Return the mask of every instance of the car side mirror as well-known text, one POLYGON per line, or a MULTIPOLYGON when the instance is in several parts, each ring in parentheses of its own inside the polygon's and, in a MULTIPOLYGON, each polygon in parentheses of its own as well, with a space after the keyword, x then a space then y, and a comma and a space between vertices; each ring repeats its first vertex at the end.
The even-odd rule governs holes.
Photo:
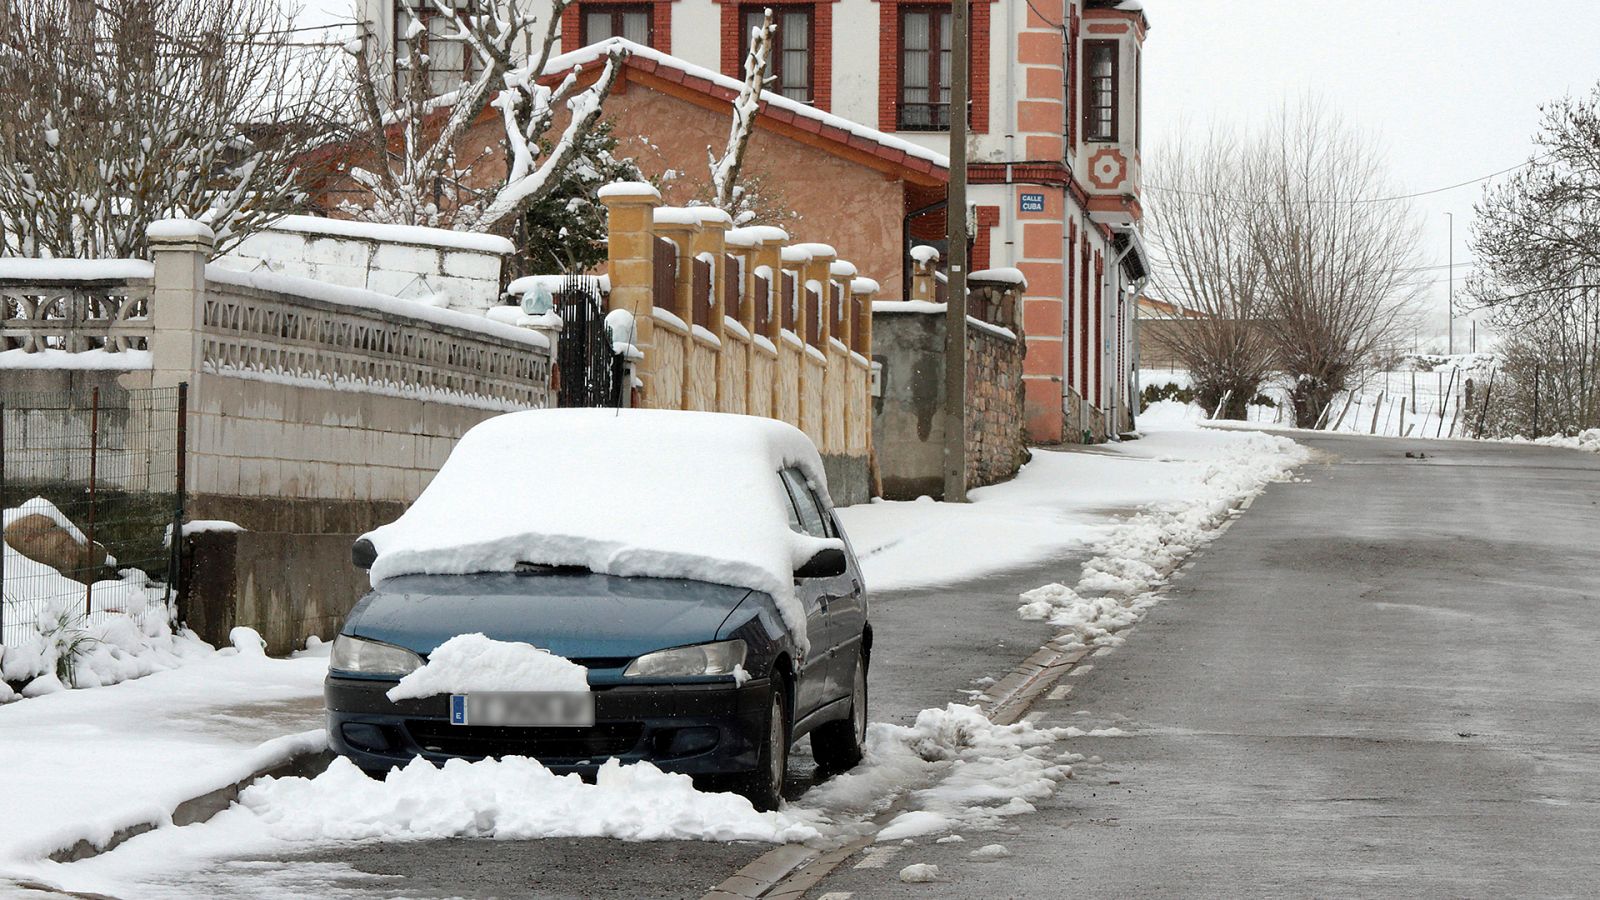
POLYGON ((829 578, 844 575, 847 569, 847 561, 843 550, 836 548, 828 548, 820 551, 795 571, 796 579, 829 578))
POLYGON ((377 552, 373 543, 368 538, 361 538, 354 542, 351 549, 351 558, 354 566, 363 570, 369 570, 376 560, 377 552))

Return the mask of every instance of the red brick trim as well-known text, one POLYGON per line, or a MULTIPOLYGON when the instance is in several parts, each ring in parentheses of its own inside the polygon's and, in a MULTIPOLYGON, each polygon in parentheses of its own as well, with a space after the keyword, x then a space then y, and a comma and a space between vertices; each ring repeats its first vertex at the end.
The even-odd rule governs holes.
MULTIPOLYGON (((672 4, 676 0, 652 0, 652 47, 664 53, 671 53, 672 4)), ((563 13, 561 27, 561 49, 563 53, 583 47, 581 19, 583 0, 578 0, 567 7, 563 13)), ((608 0, 607 5, 614 5, 628 0, 608 0)))
POLYGON ((1080 210, 1086 213, 1090 211, 1090 200, 1087 192, 1063 162, 1051 160, 1013 163, 968 163, 968 178, 970 184, 1006 184, 1010 183, 1037 184, 1065 188, 1080 210))
MULTIPOLYGON (((899 82, 899 26, 901 5, 924 5, 927 0, 875 0, 880 9, 879 54, 879 131, 896 132, 899 82)), ((989 132, 991 15, 991 7, 995 0, 976 0, 971 4, 970 39, 971 68, 970 97, 972 107, 971 132, 981 134, 989 132)))
POLYGON ((832 6, 840 0, 802 0, 761 3, 744 0, 712 0, 721 6, 720 21, 720 72, 730 77, 743 80, 743 61, 740 51, 743 36, 740 24, 740 14, 745 7, 772 7, 775 15, 785 6, 808 6, 812 8, 813 45, 812 74, 812 105, 823 111, 831 111, 832 53, 832 6))
POLYGON ((1000 207, 993 205, 981 205, 976 207, 977 230, 975 235, 971 261, 969 266, 973 271, 991 268, 991 230, 1000 224, 1000 207))

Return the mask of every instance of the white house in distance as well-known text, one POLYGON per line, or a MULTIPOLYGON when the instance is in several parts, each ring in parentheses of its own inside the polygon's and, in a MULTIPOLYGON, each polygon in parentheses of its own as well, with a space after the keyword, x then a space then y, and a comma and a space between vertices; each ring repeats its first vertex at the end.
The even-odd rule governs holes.
MULTIPOLYGON (((1141 55, 1149 24, 1139 0, 974 0, 971 7, 972 84, 969 197, 975 224, 972 269, 1016 266, 1029 280, 1024 306, 1026 423, 1031 441, 1078 441, 1131 427, 1137 368, 1133 298, 1147 267, 1140 239, 1141 55)), ((678 58, 691 73, 695 67, 738 78, 750 27, 771 7, 778 27, 772 91, 882 133, 948 153, 950 3, 891 0, 808 0, 781 2, 729 0, 576 0, 562 16, 561 52, 620 36, 678 58)), ((393 36, 418 16, 430 35, 446 33, 429 0, 355 0, 379 46, 393 46, 393 36)), ((908 198, 900 235, 884 234, 882 240, 942 244, 943 208, 937 202, 915 207, 908 198)), ((462 48, 437 40, 427 49, 438 88, 446 89, 463 76, 462 48)), ((797 172, 785 191, 827 190, 797 172)), ((531 13, 548 16, 549 0, 525 0, 531 13)), ((886 283, 883 296, 894 297, 904 288, 886 283)), ((474 0, 453 0, 467 9, 474 0)))

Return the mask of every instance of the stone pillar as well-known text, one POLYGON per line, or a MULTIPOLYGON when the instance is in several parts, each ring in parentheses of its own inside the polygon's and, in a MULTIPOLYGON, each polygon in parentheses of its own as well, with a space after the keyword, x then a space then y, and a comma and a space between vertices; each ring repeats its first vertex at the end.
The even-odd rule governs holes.
POLYGON ((608 255, 607 270, 611 286, 608 301, 609 310, 626 310, 633 318, 633 342, 644 355, 632 368, 645 396, 649 396, 651 377, 649 348, 653 340, 653 322, 651 311, 653 302, 654 240, 653 210, 661 204, 660 194, 653 186, 642 182, 620 182, 600 188, 599 197, 608 210, 608 255))
POLYGON ((726 262, 724 256, 726 249, 726 232, 731 228, 732 222, 726 212, 712 207, 702 207, 700 216, 699 229, 690 239, 690 258, 709 252, 713 258, 712 276, 714 300, 709 328, 719 339, 723 337, 723 315, 737 315, 737 310, 730 313, 726 310, 723 298, 723 275, 726 262))
POLYGON ((773 308, 773 315, 769 318, 768 329, 763 336, 774 342, 778 341, 778 332, 781 327, 782 274, 783 270, 782 251, 787 239, 775 237, 763 238, 753 250, 750 260, 750 269, 753 285, 755 269, 766 268, 770 273, 773 308))
POLYGON ((152 222, 146 230, 154 272, 150 315, 153 329, 149 344, 153 362, 152 387, 172 387, 182 382, 196 383, 201 367, 202 352, 201 329, 206 283, 205 267, 214 247, 215 238, 211 229, 199 221, 174 219, 152 222))
POLYGON ((830 284, 837 287, 840 298, 839 318, 829 334, 849 347, 852 345, 854 326, 851 314, 851 284, 858 271, 852 262, 838 258, 830 268, 830 284))
POLYGON ((804 267, 803 281, 816 281, 820 286, 818 299, 819 349, 825 349, 831 329, 831 317, 828 310, 829 297, 828 290, 831 279, 831 268, 838 255, 830 245, 812 243, 806 246, 811 251, 812 261, 804 267))
POLYGON ((864 334, 854 335, 855 322, 851 322, 852 332, 851 348, 859 352, 870 360, 872 353, 872 304, 880 285, 871 279, 859 277, 851 280, 849 287, 850 296, 855 299, 859 299, 863 307, 863 316, 864 334))
POLYGON ((693 241, 700 228, 696 219, 682 215, 689 210, 664 206, 654 212, 655 234, 673 241, 678 250, 678 263, 674 297, 669 310, 688 325, 692 323, 692 312, 690 295, 692 286, 693 241))
POLYGON ((934 302, 937 298, 935 274, 940 257, 938 251, 930 246, 923 245, 912 249, 912 260, 911 300, 934 302))

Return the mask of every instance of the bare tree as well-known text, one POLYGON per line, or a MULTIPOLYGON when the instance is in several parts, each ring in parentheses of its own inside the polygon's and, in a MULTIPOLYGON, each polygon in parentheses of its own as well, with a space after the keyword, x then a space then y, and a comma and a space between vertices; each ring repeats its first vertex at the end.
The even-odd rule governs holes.
POLYGON ((219 252, 271 218, 306 203, 326 173, 306 164, 307 152, 327 138, 333 105, 323 76, 329 58, 297 44, 279 0, 7 0, 6 26, 0 32, 0 95, 7 105, 0 126, 0 249, 9 254, 66 257, 132 257, 145 253, 145 225, 168 216, 203 220, 217 232, 219 252))
POLYGON ((1146 169, 1148 180, 1163 187, 1153 194, 1144 232, 1158 260, 1151 281, 1163 299, 1185 309, 1165 329, 1152 329, 1151 337, 1188 370, 1196 400, 1209 411, 1222 406, 1224 418, 1245 419, 1248 405, 1271 373, 1272 353, 1259 319, 1263 311, 1264 261, 1250 231, 1255 205, 1235 202, 1231 196, 1246 179, 1246 149, 1235 135, 1216 129, 1200 143, 1182 140, 1154 155, 1154 164, 1146 169))
POLYGON ((738 183, 746 151, 753 132, 763 90, 768 78, 772 37, 775 27, 771 8, 766 8, 762 24, 751 29, 749 47, 744 63, 744 83, 733 105, 733 118, 726 147, 719 159, 708 146, 707 153, 711 174, 714 205, 727 212, 738 221, 741 213, 752 212, 744 207, 744 192, 738 183))
POLYGON ((1297 425, 1313 428, 1334 395, 1376 355, 1396 345, 1410 324, 1420 290, 1411 274, 1416 270, 1418 227, 1407 204, 1383 199, 1396 194, 1386 179, 1386 161, 1374 142, 1313 100, 1294 109, 1285 106, 1252 155, 1248 180, 1261 199, 1251 204, 1250 239, 1262 262, 1263 309, 1258 320, 1271 340, 1277 368, 1289 378, 1297 425))
POLYGON ((1536 141, 1542 151, 1523 168, 1488 188, 1477 206, 1471 243, 1478 266, 1468 284, 1469 301, 1488 312, 1489 322, 1504 338, 1501 350, 1505 380, 1501 394, 1504 412, 1492 425, 1498 432, 1544 434, 1600 427, 1600 89, 1599 85, 1585 98, 1565 98, 1544 108, 1536 141))
POLYGON ((599 78, 587 80, 582 66, 576 66, 554 87, 543 81, 559 31, 561 15, 572 0, 556 0, 536 51, 522 58, 535 19, 521 12, 518 0, 479 0, 467 10, 452 0, 423 0, 448 30, 433 33, 414 17, 394 48, 375 47, 368 41, 353 49, 355 82, 368 161, 350 174, 372 196, 369 203, 346 203, 346 211, 370 221, 429 225, 469 231, 507 231, 519 216, 555 191, 583 151, 585 137, 593 133, 626 51, 617 45, 606 50, 599 78), (481 188, 481 168, 495 159, 492 146, 471 153, 464 141, 482 113, 491 106, 500 111, 507 172, 488 189, 481 188), (472 63, 462 69, 475 73, 453 89, 441 92, 434 63, 447 47, 472 63), (547 149, 548 136, 563 108, 567 114, 566 124, 547 149), (392 59, 393 75, 378 68, 392 59))

